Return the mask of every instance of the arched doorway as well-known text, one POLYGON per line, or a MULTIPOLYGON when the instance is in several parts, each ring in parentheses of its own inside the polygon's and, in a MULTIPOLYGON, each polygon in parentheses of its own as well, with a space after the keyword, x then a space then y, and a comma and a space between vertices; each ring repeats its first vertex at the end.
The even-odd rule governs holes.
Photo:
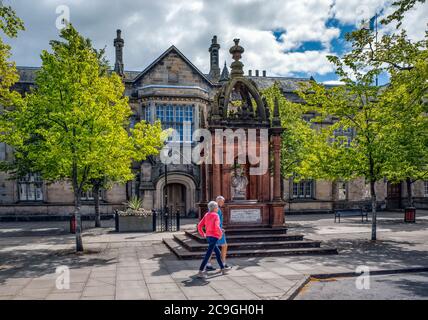
POLYGON ((401 183, 396 184, 389 182, 388 181, 387 188, 387 208, 392 210, 396 209, 400 209, 402 206, 402 187, 401 183))
MULTIPOLYGON (((171 205, 182 206, 184 214, 187 215, 193 212, 197 212, 196 207, 196 185, 193 179, 187 175, 172 173, 168 175, 168 206, 171 207, 171 205)), ((163 175, 156 184, 155 207, 159 209, 164 207, 165 178, 163 175)))
POLYGON ((163 188, 165 193, 165 188, 167 188, 168 200, 168 207, 173 211, 171 212, 176 212, 178 211, 183 214, 183 213, 186 214, 186 187, 182 184, 176 183, 172 183, 174 184, 168 184, 168 186, 163 188))

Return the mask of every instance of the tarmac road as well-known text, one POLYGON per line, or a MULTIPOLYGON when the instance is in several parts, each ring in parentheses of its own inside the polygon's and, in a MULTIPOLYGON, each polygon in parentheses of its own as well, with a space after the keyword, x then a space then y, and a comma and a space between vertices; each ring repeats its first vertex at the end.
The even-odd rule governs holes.
MULTIPOLYGON (((376 276, 370 276, 370 288, 361 290, 357 289, 357 278, 344 278, 318 281, 318 280, 313 281, 306 286, 294 300, 428 300, 428 273, 417 273, 415 274, 400 274, 376 276)), ((363 282, 359 281, 360 285, 363 282)))

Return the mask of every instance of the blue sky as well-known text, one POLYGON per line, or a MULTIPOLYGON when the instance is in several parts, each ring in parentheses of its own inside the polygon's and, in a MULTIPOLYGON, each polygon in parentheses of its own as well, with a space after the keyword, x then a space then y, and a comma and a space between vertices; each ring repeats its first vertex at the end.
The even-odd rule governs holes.
MULTIPOLYGON (((209 73, 209 56, 208 49, 213 35, 217 35, 221 46, 220 57, 222 66, 225 60, 230 67, 232 60, 228 51, 233 44, 233 38, 241 38, 241 44, 246 50, 242 59, 246 70, 266 70, 268 75, 278 76, 313 77, 320 82, 337 80, 333 67, 326 58, 327 55, 341 55, 349 49, 344 38, 346 32, 352 31, 361 20, 369 18, 382 9, 387 13, 392 11, 389 5, 392 0, 212 0, 165 0, 161 1, 135 0, 3 0, 4 4, 13 6, 26 25, 26 31, 20 34, 18 38, 8 42, 12 45, 13 58, 20 66, 40 66, 40 54, 42 50, 49 49, 49 40, 58 38, 57 20, 66 14, 75 27, 85 36, 91 38, 97 48, 105 48, 108 59, 113 63, 114 55, 113 39, 116 35, 116 29, 121 29, 125 44, 124 52, 125 70, 143 71, 147 66, 173 44, 178 48, 203 72, 209 73)), ((428 3, 417 7, 408 14, 403 25, 414 39, 423 38, 427 23, 428 11, 428 3)), ((388 80, 384 76, 380 80, 381 84, 388 80)))
MULTIPOLYGON (((343 56, 347 52, 349 51, 349 43, 346 41, 345 36, 346 34, 351 32, 357 30, 357 26, 354 24, 342 24, 339 20, 335 19, 329 19, 326 23, 327 26, 336 28, 340 29, 340 35, 336 38, 332 39, 330 43, 332 53, 339 56, 343 56)), ((299 46, 293 49, 289 50, 289 52, 295 52, 318 51, 326 49, 324 44, 319 41, 305 41, 307 42, 302 42, 299 46)), ((299 72, 295 72, 295 76, 300 77, 304 77, 313 76, 318 82, 335 81, 338 79, 335 72, 330 72, 322 75, 315 73, 316 74, 311 74, 299 72)), ((273 33, 277 41, 281 42, 281 36, 287 31, 281 30, 274 30, 273 33)), ((387 74, 382 74, 379 78, 379 85, 382 85, 388 83, 389 78, 387 74)))

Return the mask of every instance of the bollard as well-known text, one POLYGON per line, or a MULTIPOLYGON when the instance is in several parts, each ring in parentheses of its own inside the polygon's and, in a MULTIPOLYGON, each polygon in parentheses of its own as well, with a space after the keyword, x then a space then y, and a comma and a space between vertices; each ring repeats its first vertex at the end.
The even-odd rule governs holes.
POLYGON ((74 214, 71 216, 70 223, 70 233, 72 234, 76 234, 76 217, 74 214))

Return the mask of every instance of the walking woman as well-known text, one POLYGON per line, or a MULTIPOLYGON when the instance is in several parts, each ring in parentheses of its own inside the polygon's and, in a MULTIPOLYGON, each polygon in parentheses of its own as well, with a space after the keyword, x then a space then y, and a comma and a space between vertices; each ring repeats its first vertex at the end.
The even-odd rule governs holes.
MULTIPOLYGON (((226 262, 228 247, 227 241, 226 238, 226 233, 223 229, 223 235, 221 239, 219 240, 217 244, 221 249, 222 262, 223 262, 225 269, 230 270, 231 268, 226 262)), ((220 220, 220 228, 224 229, 223 228, 223 221, 224 219, 223 214, 221 209, 224 205, 225 203, 225 199, 223 196, 219 196, 215 199, 219 207, 218 212, 217 212, 219 216, 220 220)), ((216 269, 212 264, 212 256, 209 262, 206 267, 207 272, 208 271, 215 271, 216 269)))
POLYGON ((214 250, 216 257, 217 261, 220 267, 223 275, 228 273, 224 266, 221 258, 221 254, 220 250, 217 245, 218 241, 223 237, 223 231, 220 227, 220 219, 218 213, 219 207, 217 203, 213 201, 208 204, 208 209, 209 211, 200 222, 198 225, 198 232, 207 239, 208 243, 208 249, 204 259, 200 267, 198 275, 199 278, 206 278, 205 268, 214 250))

